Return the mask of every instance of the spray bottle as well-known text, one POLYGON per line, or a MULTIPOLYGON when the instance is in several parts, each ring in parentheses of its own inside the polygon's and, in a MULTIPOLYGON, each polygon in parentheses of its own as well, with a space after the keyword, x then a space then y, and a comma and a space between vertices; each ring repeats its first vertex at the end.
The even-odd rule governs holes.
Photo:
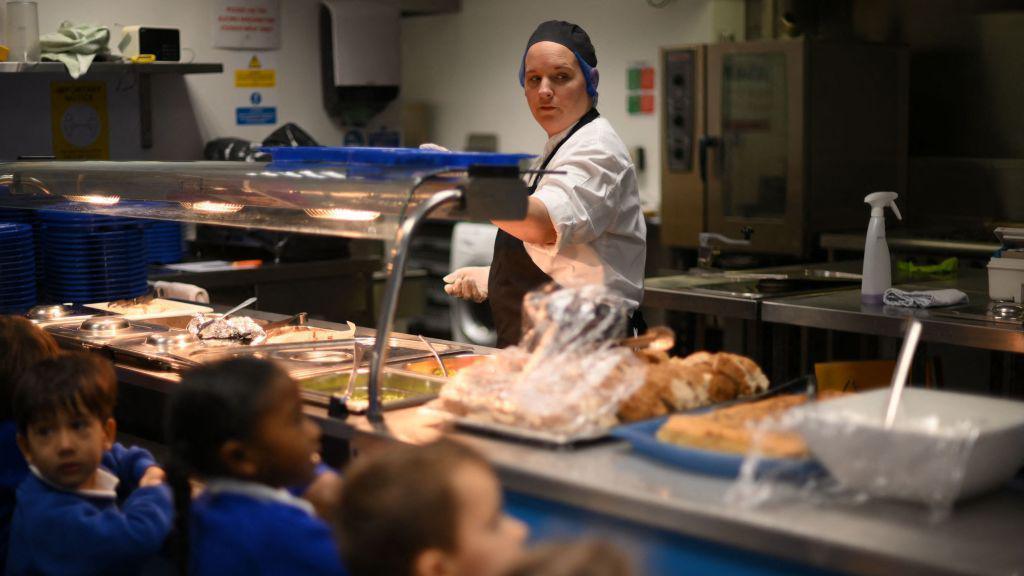
POLYGON ((871 215, 867 232, 864 255, 862 281, 862 302, 869 303, 881 303, 884 292, 891 286, 890 254, 886 240, 885 227, 885 208, 891 208, 899 220, 903 219, 895 203, 898 194, 894 192, 883 191, 872 193, 865 197, 865 203, 871 205, 871 215))

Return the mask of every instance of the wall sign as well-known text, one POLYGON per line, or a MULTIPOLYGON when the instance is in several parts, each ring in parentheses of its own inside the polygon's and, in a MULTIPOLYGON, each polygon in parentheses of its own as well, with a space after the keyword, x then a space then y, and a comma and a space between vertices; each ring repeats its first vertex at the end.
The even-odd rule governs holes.
POLYGON ((214 46, 218 48, 237 49, 276 49, 280 47, 280 0, 218 0, 214 4, 215 10, 213 21, 214 46))
POLYGON ((273 88, 276 84, 276 73, 274 69, 269 69, 263 68, 262 63, 256 54, 249 59, 248 68, 235 69, 235 87, 240 88, 273 88))
POLYGON ((236 110, 236 124, 241 125, 273 125, 277 123, 276 114, 276 107, 238 107, 236 110))
POLYGON ((82 82, 53 82, 50 89, 53 154, 57 159, 77 160, 96 159, 109 159, 109 127, 107 105, 107 87, 105 82, 82 82))
POLYGON ((632 115, 654 113, 654 106, 655 72, 653 67, 646 63, 637 63, 630 66, 627 70, 627 112, 632 115))

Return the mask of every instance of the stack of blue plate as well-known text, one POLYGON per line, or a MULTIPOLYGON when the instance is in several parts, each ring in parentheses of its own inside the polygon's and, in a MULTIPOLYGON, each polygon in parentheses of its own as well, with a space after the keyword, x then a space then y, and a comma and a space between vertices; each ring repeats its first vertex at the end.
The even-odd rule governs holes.
POLYGON ((153 264, 164 264, 180 262, 182 258, 184 246, 183 224, 176 222, 149 220, 144 222, 143 227, 147 256, 147 262, 153 264))
POLYGON ((86 303, 130 298, 144 294, 147 290, 147 269, 142 222, 135 219, 99 215, 44 211, 40 211, 39 216, 42 225, 45 260, 45 292, 49 301, 86 303))
POLYGON ((35 246, 35 256, 36 278, 38 282, 42 282, 44 278, 44 266, 43 243, 41 237, 41 227, 38 222, 36 211, 31 209, 0 208, 0 223, 8 222, 30 224, 33 226, 33 234, 35 246))
POLYGON ((0 223, 0 314, 23 313, 37 302, 36 286, 35 253, 32 228, 31 224, 15 223, 0 223))

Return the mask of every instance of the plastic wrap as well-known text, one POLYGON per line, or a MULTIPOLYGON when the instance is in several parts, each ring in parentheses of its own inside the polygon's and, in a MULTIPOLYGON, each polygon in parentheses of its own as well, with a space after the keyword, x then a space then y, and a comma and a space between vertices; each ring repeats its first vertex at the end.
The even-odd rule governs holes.
POLYGON ((933 415, 904 415, 891 430, 883 426, 881 409, 875 414, 832 406, 826 401, 791 410, 775 418, 762 421, 754 427, 754 448, 746 457, 736 482, 726 495, 727 502, 740 507, 751 507, 776 504, 791 500, 826 505, 856 505, 874 498, 891 498, 925 505, 933 521, 947 516, 958 498, 965 495, 965 478, 979 432, 977 425, 966 419, 945 420, 933 415), (767 433, 798 433, 808 445, 809 453, 822 467, 808 471, 807 460, 793 460, 791 465, 767 467, 759 465, 764 458, 756 446, 767 433))
POLYGON ((593 435, 614 425, 619 404, 643 384, 646 370, 644 363, 630 350, 616 346, 615 339, 623 334, 628 307, 624 299, 605 287, 592 285, 575 288, 548 288, 526 295, 524 313, 530 326, 520 346, 513 346, 461 370, 443 390, 435 407, 467 419, 534 431, 565 438, 593 435))

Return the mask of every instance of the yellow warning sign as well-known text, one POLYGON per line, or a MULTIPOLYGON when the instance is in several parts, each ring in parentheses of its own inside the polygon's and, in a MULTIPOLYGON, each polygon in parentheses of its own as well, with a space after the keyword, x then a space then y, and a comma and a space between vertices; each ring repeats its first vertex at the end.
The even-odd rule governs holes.
POLYGON ((256 69, 261 68, 261 63, 257 56, 253 55, 250 60, 248 66, 251 69, 256 69))
POLYGON ((271 69, 237 69, 235 72, 235 87, 242 88, 270 88, 276 86, 276 77, 275 70, 271 69))
POLYGON ((109 159, 109 127, 107 105, 107 88, 105 82, 52 82, 51 87, 51 114, 53 154, 57 159, 81 160, 92 159, 109 159))

